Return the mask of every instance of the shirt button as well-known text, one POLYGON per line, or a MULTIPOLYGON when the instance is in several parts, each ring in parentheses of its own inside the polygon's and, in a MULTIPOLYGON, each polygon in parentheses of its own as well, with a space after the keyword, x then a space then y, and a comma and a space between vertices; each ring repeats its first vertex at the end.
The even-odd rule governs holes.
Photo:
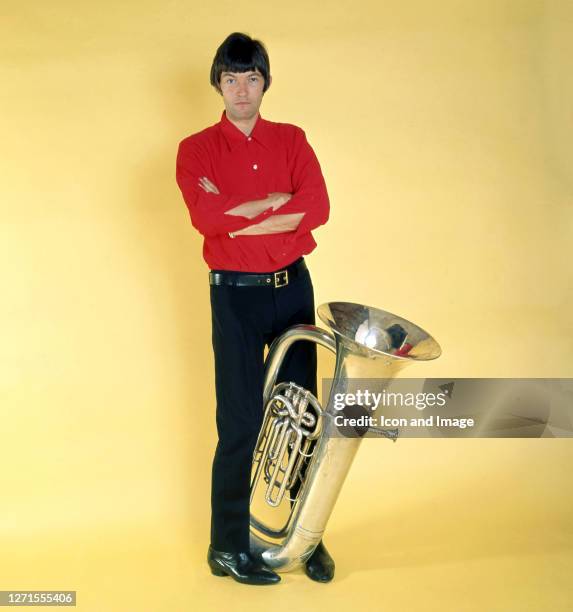
POLYGON ((248 141, 251 141, 253 139, 250 137, 248 137, 248 141))
POLYGON ((258 165, 255 163, 256 164, 252 164, 254 165, 252 166, 254 170, 257 170, 258 169, 258 165))

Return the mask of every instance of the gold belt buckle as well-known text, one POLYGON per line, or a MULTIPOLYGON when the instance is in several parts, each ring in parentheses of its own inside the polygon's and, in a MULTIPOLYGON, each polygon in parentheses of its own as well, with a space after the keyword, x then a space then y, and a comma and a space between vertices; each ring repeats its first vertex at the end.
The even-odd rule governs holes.
POLYGON ((286 270, 282 270, 274 273, 274 284, 275 288, 284 286, 288 284, 288 271, 286 270))

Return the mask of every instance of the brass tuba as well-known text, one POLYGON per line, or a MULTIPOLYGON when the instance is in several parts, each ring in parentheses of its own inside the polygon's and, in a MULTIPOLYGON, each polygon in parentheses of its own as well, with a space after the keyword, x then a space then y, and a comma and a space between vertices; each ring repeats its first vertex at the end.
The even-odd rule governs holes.
MULTIPOLYGON (((321 305, 317 311, 321 320, 329 326, 331 332, 312 325, 297 325, 290 328, 271 344, 266 362, 263 394, 264 416, 254 453, 251 480, 250 546, 253 553, 261 557, 265 564, 276 571, 290 571, 306 561, 319 542, 362 438, 340 436, 333 419, 340 412, 333 407, 336 394, 350 392, 356 379, 380 379, 384 388, 397 372, 414 361, 423 361, 437 358, 442 353, 438 343, 423 329, 398 316, 375 308, 347 302, 334 302, 321 305), (275 385, 280 366, 289 347, 298 340, 312 341, 333 351, 337 358, 328 404, 323 408, 313 394, 291 381, 275 385), (253 503, 258 487, 265 487, 264 496, 269 505, 278 506, 299 483, 296 496, 287 498, 294 502, 284 526, 275 530, 253 515, 253 503)), ((389 431, 384 434, 395 439, 396 432, 389 431)))

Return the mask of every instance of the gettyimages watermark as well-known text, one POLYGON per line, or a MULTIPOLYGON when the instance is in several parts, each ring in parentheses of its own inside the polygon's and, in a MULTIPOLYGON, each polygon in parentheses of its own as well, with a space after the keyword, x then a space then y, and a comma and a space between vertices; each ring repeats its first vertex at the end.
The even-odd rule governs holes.
POLYGON ((384 437, 389 439, 430 437, 451 438, 467 437, 478 438, 546 438, 573 437, 573 379, 531 379, 465 378, 437 379, 402 378, 398 379, 348 379, 343 382, 323 379, 322 398, 330 398, 325 418, 329 421, 333 437, 384 437))

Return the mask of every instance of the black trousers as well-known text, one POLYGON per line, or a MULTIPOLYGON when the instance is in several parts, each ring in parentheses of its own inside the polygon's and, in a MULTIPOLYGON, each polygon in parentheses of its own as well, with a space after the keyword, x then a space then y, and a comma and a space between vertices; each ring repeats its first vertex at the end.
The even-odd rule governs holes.
MULTIPOLYGON (((308 270, 282 287, 256 287, 210 286, 212 318, 212 339, 215 361, 217 444, 212 466, 211 517, 211 545, 216 551, 235 552, 249 550, 249 511, 250 479, 253 454, 263 417, 264 348, 291 326, 300 323, 315 324, 313 285, 308 270)), ((293 381, 311 391, 316 397, 316 343, 299 340, 288 350, 276 382, 293 381)))

